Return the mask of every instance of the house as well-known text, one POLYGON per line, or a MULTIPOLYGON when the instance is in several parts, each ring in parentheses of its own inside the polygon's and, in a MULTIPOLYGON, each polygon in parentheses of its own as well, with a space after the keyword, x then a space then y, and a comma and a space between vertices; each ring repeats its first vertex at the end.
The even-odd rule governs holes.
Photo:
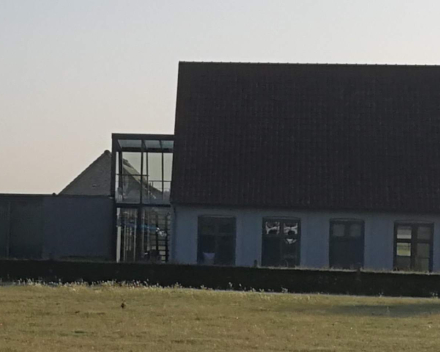
POLYGON ((314 268, 362 268, 378 270, 440 271, 440 66, 222 63, 182 62, 179 67, 171 193, 173 224, 171 259, 176 263, 252 266, 296 266, 314 268))
POLYGON ((101 260, 171 262, 186 264, 326 268, 362 268, 374 270, 440 271, 440 66, 281 64, 181 62, 179 66, 175 129, 175 135, 143 134, 112 134, 112 151, 106 151, 76 178, 58 195, 0 195, 0 257, 57 259, 92 258, 101 260))

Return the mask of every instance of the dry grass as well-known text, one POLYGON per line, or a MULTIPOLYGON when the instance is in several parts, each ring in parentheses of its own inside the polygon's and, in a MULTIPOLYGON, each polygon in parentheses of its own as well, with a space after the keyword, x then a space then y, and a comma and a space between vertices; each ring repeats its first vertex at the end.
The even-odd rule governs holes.
POLYGON ((89 287, 79 285, 56 287, 28 285, 0 287, 0 351, 224 351, 440 351, 440 302, 436 299, 404 299, 306 295, 220 292, 176 289, 117 287, 109 285, 89 287), (121 308, 121 302, 125 302, 125 308, 121 308))

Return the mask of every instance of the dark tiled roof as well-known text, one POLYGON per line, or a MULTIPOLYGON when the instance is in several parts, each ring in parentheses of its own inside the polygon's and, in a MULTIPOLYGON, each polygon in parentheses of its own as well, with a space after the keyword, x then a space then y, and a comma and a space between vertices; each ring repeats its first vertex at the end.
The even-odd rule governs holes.
POLYGON ((180 63, 175 132, 175 155, 172 190, 172 202, 185 204, 296 208, 436 212, 440 210, 440 66, 337 65, 210 63, 180 63))

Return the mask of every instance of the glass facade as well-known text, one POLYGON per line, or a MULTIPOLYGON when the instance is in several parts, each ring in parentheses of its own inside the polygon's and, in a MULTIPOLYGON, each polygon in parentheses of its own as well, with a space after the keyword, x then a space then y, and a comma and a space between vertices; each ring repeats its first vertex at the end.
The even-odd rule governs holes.
POLYGON ((169 257, 169 242, 171 226, 171 213, 170 198, 174 141, 174 135, 150 135, 112 134, 112 171, 111 190, 115 203, 116 229, 115 227, 116 245, 115 251, 117 261, 133 261, 166 262, 169 257))

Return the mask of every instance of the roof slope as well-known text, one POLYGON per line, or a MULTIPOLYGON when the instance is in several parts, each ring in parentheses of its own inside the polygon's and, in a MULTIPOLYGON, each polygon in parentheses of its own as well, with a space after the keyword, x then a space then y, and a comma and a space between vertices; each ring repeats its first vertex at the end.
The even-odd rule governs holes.
POLYGON ((111 151, 106 150, 91 164, 60 192, 61 195, 95 195, 110 196, 111 172, 111 151))
POLYGON ((175 203, 188 204, 269 207, 436 212, 440 210, 440 67, 434 66, 319 65, 315 64, 186 63, 180 63, 176 114, 174 168, 171 200, 175 203))
MULTIPOLYGON (((111 152, 106 150, 91 164, 60 192, 60 195, 73 195, 104 196, 110 196, 111 182, 111 152)), ((123 172, 124 176, 130 176, 129 178, 125 177, 126 184, 124 188, 129 188, 129 183, 132 183, 132 187, 131 191, 136 193, 133 197, 135 199, 139 199, 139 188, 141 181, 141 177, 139 174, 139 170, 132 166, 128 160, 123 159, 123 172)), ((153 199, 163 197, 161 191, 148 184, 147 180, 144 176, 143 183, 143 188, 145 192, 144 198, 149 193, 153 199)))

